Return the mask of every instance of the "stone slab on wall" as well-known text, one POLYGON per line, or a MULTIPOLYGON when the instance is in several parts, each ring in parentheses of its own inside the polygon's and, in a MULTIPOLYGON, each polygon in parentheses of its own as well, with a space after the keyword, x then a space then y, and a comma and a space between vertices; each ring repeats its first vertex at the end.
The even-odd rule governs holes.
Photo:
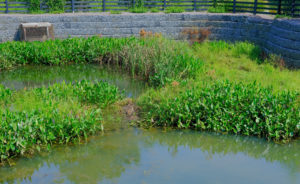
POLYGON ((21 23, 40 22, 51 22, 54 26, 54 31, 56 38, 81 37, 96 35, 101 35, 105 37, 126 37, 134 35, 138 35, 141 29, 148 31, 161 33, 166 36, 176 39, 181 39, 185 38, 181 31, 188 28, 205 28, 211 31, 210 40, 241 41, 249 41, 259 45, 268 52, 281 55, 289 66, 300 68, 300 19, 270 19, 248 14, 213 14, 193 12, 189 13, 172 14, 156 13, 135 14, 127 13, 112 15, 108 13, 91 13, 59 14, 23 15, 0 15, 0 42, 16 40, 20 39, 19 27, 21 23))

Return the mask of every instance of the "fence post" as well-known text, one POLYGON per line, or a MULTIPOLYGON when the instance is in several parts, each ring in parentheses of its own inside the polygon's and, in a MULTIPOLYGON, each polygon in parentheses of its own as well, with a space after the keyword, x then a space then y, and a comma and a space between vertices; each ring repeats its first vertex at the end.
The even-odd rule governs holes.
POLYGON ((193 8, 195 12, 196 10, 196 0, 194 0, 193 4, 193 8))
POLYGON ((257 0, 255 0, 254 3, 254 9, 253 14, 256 14, 257 12, 257 0))
POLYGON ((76 0, 71 0, 71 3, 72 13, 76 12, 75 11, 75 4, 74 6, 75 2, 74 1, 76 0))
POLYGON ((42 3, 44 2, 40 1, 40 8, 39 6, 40 10, 41 11, 42 11, 43 5, 42 3))
POLYGON ((166 8, 166 0, 164 0, 163 10, 167 9, 166 8))
POLYGON ((103 0, 102 7, 103 5, 103 12, 107 11, 106 10, 105 2, 107 1, 103 0))
POLYGON ((281 13, 281 6, 282 2, 281 4, 282 0, 278 0, 278 5, 277 14, 280 15, 281 13))
POLYGON ((8 10, 8 0, 5 0, 6 9, 5 12, 6 13, 10 12, 8 10))
POLYGON ((236 0, 234 0, 233 3, 233 13, 236 13, 236 0))
POLYGON ((295 15, 295 0, 293 0, 292 3, 291 14, 293 18, 295 15))

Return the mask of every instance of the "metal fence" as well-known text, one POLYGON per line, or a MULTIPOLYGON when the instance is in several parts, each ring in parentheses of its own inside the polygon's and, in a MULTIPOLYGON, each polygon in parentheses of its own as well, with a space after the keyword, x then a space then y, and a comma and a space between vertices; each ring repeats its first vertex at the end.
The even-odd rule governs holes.
MULTIPOLYGON (((217 7, 222 7, 225 12, 230 12, 235 13, 244 12, 256 14, 271 14, 275 15, 278 14, 282 14, 294 17, 300 17, 300 0, 143 0, 138 2, 142 2, 142 6, 146 8, 156 8, 163 11, 169 7, 179 7, 187 11, 205 11, 212 8, 217 7)), ((64 5, 64 12, 96 12, 119 11, 127 11, 131 8, 137 6, 137 0, 101 0, 97 1, 71 0, 67 0, 64 5)), ((18 2, 14 0, 0 0, 0 13, 28 13, 30 4, 26 0, 18 2)), ((49 12, 48 4, 41 0, 40 6, 40 10, 45 12, 49 12)))
POLYGON ((294 17, 299 16, 300 16, 300 0, 226 0, 228 1, 224 1, 225 8, 228 12, 232 12, 234 13, 239 12, 243 12, 257 14, 267 14, 276 15, 276 14, 280 15, 282 14, 294 17))

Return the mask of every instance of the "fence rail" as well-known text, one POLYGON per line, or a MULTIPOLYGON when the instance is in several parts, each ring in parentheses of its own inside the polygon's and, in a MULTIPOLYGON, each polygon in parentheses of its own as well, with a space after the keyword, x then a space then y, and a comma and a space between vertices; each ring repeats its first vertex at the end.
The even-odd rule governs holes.
MULTIPOLYGON (((181 8, 186 11, 204 11, 209 9, 220 8, 220 7, 226 12, 239 13, 241 12, 257 14, 285 15, 295 17, 300 17, 300 0, 139 0, 139 5, 137 0, 101 0, 97 1, 71 0, 67 0, 64 4, 61 9, 64 12, 96 12, 119 11, 127 11, 131 8, 139 6, 139 7, 143 6, 145 8, 156 8, 161 11, 163 11, 170 7, 176 7, 181 8)), ((0 13, 29 13, 31 5, 28 0, 21 1, 7 0, 0 0, 0 13)), ((50 10, 48 3, 47 3, 42 0, 40 2, 39 10, 45 12, 49 12, 50 10)))

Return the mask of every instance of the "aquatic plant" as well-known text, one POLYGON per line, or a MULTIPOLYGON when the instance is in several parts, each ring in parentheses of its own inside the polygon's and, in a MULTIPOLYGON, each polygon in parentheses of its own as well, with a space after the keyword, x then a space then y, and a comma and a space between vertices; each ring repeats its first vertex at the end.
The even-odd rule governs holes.
POLYGON ((12 92, 11 90, 1 85, 0 86, 0 102, 8 103, 6 102, 11 98, 12 92))
POLYGON ((0 100, 1 104, 0 115, 0 163, 12 157, 31 153, 44 147, 48 147, 55 143, 62 144, 79 141, 91 134, 103 129, 101 109, 118 100, 122 99, 122 95, 117 88, 104 82, 78 81, 80 82, 55 84, 51 86, 19 91, 13 91, 0 86, 0 100))
POLYGON ((79 116, 73 115, 61 115, 56 109, 52 109, 47 113, 37 110, 26 112, 13 112, 6 109, 0 111, 1 118, 0 127, 0 142, 2 143, 0 146, 0 158, 1 162, 9 158, 20 155, 31 153, 35 150, 40 150, 42 146, 49 146, 55 143, 63 144, 71 141, 78 140, 82 137, 88 138, 86 137, 101 128, 99 113, 97 110, 88 111, 79 116))
POLYGON ((233 83, 226 81, 193 86, 191 89, 184 89, 177 94, 168 98, 161 99, 155 94, 147 94, 139 100, 139 104, 146 119, 147 123, 156 126, 171 126, 181 128, 192 128, 196 129, 220 132, 227 132, 236 134, 257 136, 278 141, 287 141, 291 139, 299 137, 300 133, 300 106, 299 101, 297 101, 299 93, 287 92, 282 92, 278 94, 274 94, 271 88, 265 88, 255 83, 246 85, 241 83, 233 83))

